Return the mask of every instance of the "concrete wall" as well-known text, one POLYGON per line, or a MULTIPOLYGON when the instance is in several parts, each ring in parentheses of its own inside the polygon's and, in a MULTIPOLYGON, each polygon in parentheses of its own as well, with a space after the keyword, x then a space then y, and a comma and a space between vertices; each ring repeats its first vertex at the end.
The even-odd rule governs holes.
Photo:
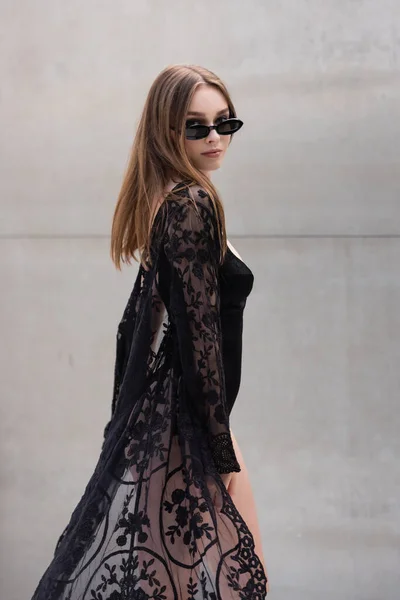
POLYGON ((229 238, 256 276, 245 317, 243 382, 231 422, 250 470, 259 511, 272 596, 277 600, 398 600, 400 592, 400 366, 400 158, 400 5, 397 0, 318 0, 165 2, 154 0, 116 1, 2 0, 0 4, 1 142, 0 155, 1 408, 1 597, 14 600, 28 599, 50 559, 56 540, 81 495, 99 454, 103 426, 109 417, 116 327, 136 274, 136 266, 118 274, 108 257, 111 218, 140 110, 151 81, 166 64, 198 62, 214 70, 228 83, 244 125, 215 181, 224 197, 229 238))

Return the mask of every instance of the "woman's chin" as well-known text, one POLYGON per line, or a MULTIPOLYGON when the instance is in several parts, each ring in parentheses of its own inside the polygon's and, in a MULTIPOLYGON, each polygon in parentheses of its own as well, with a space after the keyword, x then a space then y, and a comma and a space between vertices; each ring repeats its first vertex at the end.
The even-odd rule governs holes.
POLYGON ((203 162, 199 168, 202 172, 207 173, 217 170, 221 167, 222 161, 223 160, 216 160, 209 164, 205 165, 203 162))

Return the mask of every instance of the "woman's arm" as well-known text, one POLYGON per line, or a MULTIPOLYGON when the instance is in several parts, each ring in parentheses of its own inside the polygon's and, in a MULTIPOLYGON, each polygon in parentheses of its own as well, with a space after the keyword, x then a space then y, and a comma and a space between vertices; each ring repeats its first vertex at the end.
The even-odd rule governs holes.
POLYGON ((176 328, 178 345, 182 368, 186 410, 190 412, 192 426, 202 431, 211 451, 212 458, 218 473, 225 474, 240 470, 234 451, 229 428, 229 416, 226 404, 225 376, 222 354, 222 337, 220 317, 220 295, 218 273, 218 263, 219 253, 217 223, 208 197, 199 194, 199 200, 196 207, 190 199, 182 199, 177 208, 170 212, 170 219, 164 239, 164 251, 170 266, 170 313, 176 328))

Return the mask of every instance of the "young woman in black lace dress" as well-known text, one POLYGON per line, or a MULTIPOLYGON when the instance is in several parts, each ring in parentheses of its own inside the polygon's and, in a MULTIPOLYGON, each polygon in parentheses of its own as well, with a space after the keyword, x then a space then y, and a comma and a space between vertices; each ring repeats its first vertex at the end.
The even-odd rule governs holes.
POLYGON ((233 136, 242 126, 226 89, 220 79, 206 69, 192 66, 171 66, 158 75, 149 92, 114 215, 110 253, 117 267, 140 254, 139 271, 117 331, 115 371, 111 419, 105 429, 103 446, 96 468, 56 547, 54 557, 37 588, 32 600, 262 600, 267 594, 267 579, 254 503, 243 459, 229 426, 229 417, 240 388, 243 312, 253 285, 253 274, 227 240, 223 207, 210 177, 212 171, 219 168, 233 136))

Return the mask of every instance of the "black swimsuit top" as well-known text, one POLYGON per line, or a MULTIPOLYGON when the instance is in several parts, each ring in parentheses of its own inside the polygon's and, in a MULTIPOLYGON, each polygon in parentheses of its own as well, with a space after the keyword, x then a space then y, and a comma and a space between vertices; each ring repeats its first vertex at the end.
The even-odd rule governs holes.
POLYGON ((241 378, 242 352, 243 314, 247 299, 253 287, 254 275, 247 265, 240 259, 236 255, 228 246, 224 262, 219 268, 220 284, 220 307, 222 338, 223 342, 222 349, 225 376, 226 396, 228 412, 231 412, 239 390, 241 378))

